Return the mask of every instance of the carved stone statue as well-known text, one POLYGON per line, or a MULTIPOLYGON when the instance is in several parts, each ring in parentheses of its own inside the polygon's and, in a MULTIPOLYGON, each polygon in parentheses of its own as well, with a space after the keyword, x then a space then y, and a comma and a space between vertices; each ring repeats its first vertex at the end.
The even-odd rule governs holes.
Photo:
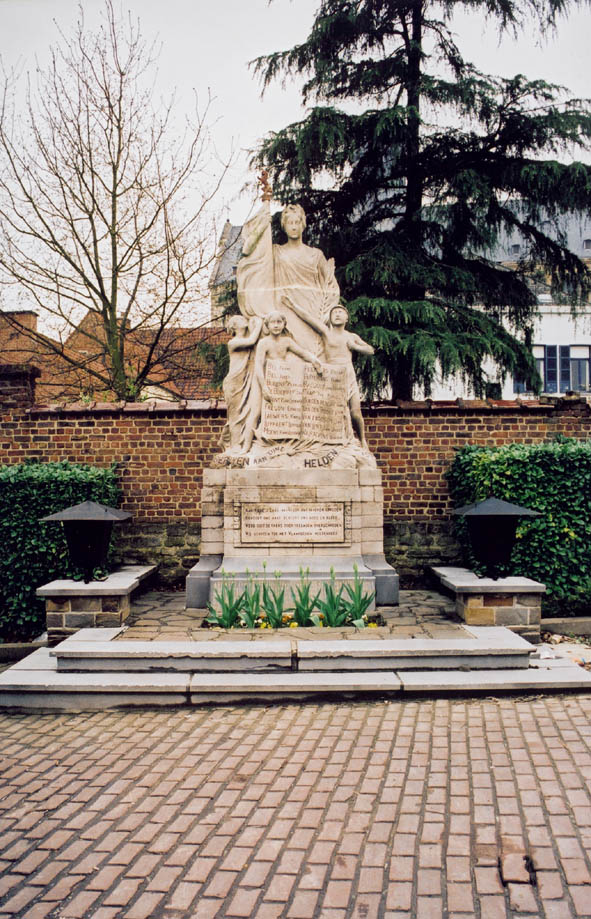
POLYGON ((333 259, 327 260, 320 249, 308 246, 302 241, 307 219, 300 205, 287 205, 280 218, 288 241, 282 245, 272 244, 269 190, 264 184, 263 207, 243 228, 243 255, 237 266, 238 304, 242 314, 230 320, 230 371, 224 382, 224 393, 228 407, 228 422, 221 442, 226 452, 217 460, 224 465, 268 464, 285 467, 331 465, 341 469, 376 465, 367 448, 358 387, 352 361, 352 352, 373 354, 373 348, 345 328, 349 315, 340 304, 333 259))
MULTIPOLYGON (((263 318, 273 311, 285 311, 285 294, 306 313, 326 322, 331 307, 339 303, 339 290, 334 273, 334 261, 326 259, 321 250, 304 244, 302 237, 307 222, 301 205, 289 205, 282 211, 281 224, 288 238, 287 244, 273 245, 271 239, 271 216, 268 202, 263 207, 243 228, 243 256, 237 268, 238 303, 242 313, 247 317, 256 315, 263 318)), ((318 338, 305 323, 293 313, 288 319, 288 326, 296 341, 312 352, 318 349, 318 338)))
POLYGON ((228 343, 229 359, 229 371, 223 382, 223 392, 227 407, 227 423, 223 431, 221 444, 228 452, 239 453, 243 451, 245 435, 250 414, 252 401, 257 399, 257 393, 252 390, 258 385, 254 373, 254 354, 253 349, 259 338, 263 323, 260 318, 254 317, 250 322, 241 315, 231 317, 228 323, 228 329, 233 336, 228 343))

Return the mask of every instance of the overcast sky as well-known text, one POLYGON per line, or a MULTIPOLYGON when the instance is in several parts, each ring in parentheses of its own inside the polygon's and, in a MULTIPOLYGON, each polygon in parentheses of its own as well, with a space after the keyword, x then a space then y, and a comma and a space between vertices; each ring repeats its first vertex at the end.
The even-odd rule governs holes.
MULTIPOLYGON (((163 46, 160 61, 160 85, 164 92, 177 88, 179 105, 188 105, 193 87, 204 100, 209 89, 215 98, 215 139, 222 155, 233 145, 237 151, 250 149, 264 133, 281 128, 301 116, 297 86, 273 87, 261 101, 259 88, 248 68, 248 60, 268 52, 285 49, 306 38, 319 0, 232 0, 122 0, 121 7, 140 19, 143 34, 148 40, 157 36, 163 46)), ((591 15, 587 7, 572 14, 560 27, 556 35, 541 44, 536 41, 533 28, 517 41, 507 39, 499 46, 494 30, 485 31, 482 16, 463 15, 456 23, 460 45, 466 57, 486 72, 509 75, 519 72, 567 85, 576 96, 589 96, 589 42, 591 15)), ((19 63, 24 70, 34 66, 35 55, 42 56, 57 37, 54 20, 68 33, 78 17, 78 0, 0 0, 0 52, 6 67, 19 63)), ((249 177, 245 152, 238 157, 232 179, 226 190, 227 214, 234 223, 242 222, 252 203, 252 195, 237 196, 240 185, 249 177)), ((86 21, 94 22, 102 0, 83 0, 86 21)))

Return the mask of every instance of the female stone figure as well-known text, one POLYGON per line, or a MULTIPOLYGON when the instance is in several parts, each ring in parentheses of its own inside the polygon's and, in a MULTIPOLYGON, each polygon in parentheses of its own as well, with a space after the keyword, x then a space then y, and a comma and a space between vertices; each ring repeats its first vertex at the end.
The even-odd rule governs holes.
POLYGON ((222 435, 221 444, 228 452, 237 453, 242 451, 253 398, 256 402, 256 395, 252 390, 258 386, 254 373, 255 357, 254 347, 259 339, 263 323, 259 317, 253 317, 250 322, 241 315, 235 315, 230 318, 227 329, 233 334, 227 346, 229 353, 229 371, 222 384, 227 408, 227 421, 222 435))
MULTIPOLYGON (((334 261, 326 259, 321 250, 304 244, 302 237, 307 221, 301 205, 286 205, 281 216, 281 224, 287 236, 287 243, 273 246, 271 238, 269 205, 267 201, 261 210, 243 228, 243 256, 237 268, 238 299, 241 311, 247 316, 257 315, 263 318, 271 312, 285 309, 285 295, 307 313, 326 323, 331 308, 339 302, 339 289, 334 274, 334 261)), ((288 308, 287 325, 295 340, 314 355, 319 353, 321 343, 314 330, 293 311, 288 308)))

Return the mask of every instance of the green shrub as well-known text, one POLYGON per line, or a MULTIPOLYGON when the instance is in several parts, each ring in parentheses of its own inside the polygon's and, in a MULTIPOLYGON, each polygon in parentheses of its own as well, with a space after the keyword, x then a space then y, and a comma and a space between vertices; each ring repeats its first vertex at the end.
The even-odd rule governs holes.
POLYGON ((44 601, 35 596, 36 589, 52 579, 73 576, 77 573, 70 569, 62 525, 58 523, 39 523, 40 518, 87 500, 113 506, 117 505, 119 497, 115 469, 60 462, 56 463, 29 463, 11 466, 0 466, 0 641, 25 640, 44 630, 44 601))
MULTIPOLYGON (((548 601, 555 607, 560 603, 564 613, 568 604, 579 605, 591 596, 591 442, 558 437, 555 442, 536 445, 513 444, 497 448, 469 446, 460 449, 447 473, 447 477, 454 505, 459 506, 493 496, 540 512, 543 516, 536 518, 523 518, 517 529, 517 538, 510 565, 505 573, 530 577, 546 584, 548 601)), ((467 532, 463 522, 458 525, 458 537, 465 547, 467 560, 470 564, 467 532)))

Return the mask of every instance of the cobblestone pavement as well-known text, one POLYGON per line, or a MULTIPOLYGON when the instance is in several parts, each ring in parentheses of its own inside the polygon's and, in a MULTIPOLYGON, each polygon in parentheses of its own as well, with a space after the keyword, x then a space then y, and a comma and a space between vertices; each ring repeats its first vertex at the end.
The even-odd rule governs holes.
POLYGON ((0 916, 65 919, 166 919, 222 917, 357 919, 458 919, 524 916, 557 919, 591 915, 591 694, 511 699, 392 701, 162 710, 141 710, 67 715, 0 714, 0 916))
MULTIPOLYGON (((344 629, 298 628, 297 638, 334 639, 347 638, 357 640, 393 637, 404 638, 443 638, 465 637, 461 623, 455 613, 455 601, 438 593, 425 590, 402 590, 400 594, 400 604, 395 607, 381 607, 379 611, 383 625, 376 629, 358 630, 351 628, 344 629)), ((201 627, 207 612, 203 610, 185 609, 185 593, 149 591, 133 601, 130 615, 126 623, 128 628, 120 637, 126 640, 217 640, 230 638, 234 640, 252 640, 277 639, 277 633, 272 630, 234 630, 205 629, 201 627)))

